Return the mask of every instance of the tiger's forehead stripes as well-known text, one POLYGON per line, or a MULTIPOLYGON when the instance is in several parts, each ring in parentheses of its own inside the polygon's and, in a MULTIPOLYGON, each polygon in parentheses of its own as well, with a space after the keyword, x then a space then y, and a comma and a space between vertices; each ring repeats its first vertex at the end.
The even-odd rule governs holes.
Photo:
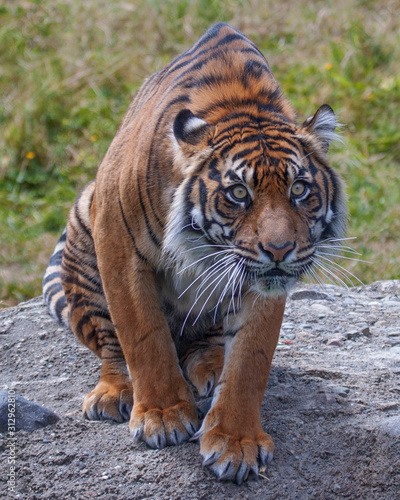
POLYGON ((304 151, 299 142, 294 137, 292 127, 286 127, 285 134, 277 134, 270 126, 266 132, 272 131, 270 135, 266 134, 259 124, 252 121, 248 121, 241 124, 230 125, 217 136, 218 143, 217 152, 223 160, 224 170, 223 178, 228 179, 232 182, 245 182, 249 187, 258 188, 264 188, 270 175, 278 178, 282 187, 288 185, 301 173, 305 177, 307 172, 306 166, 302 165, 301 158, 305 156, 304 151), (237 151, 234 150, 237 145, 237 151))
POLYGON ((252 156, 253 152, 259 152, 269 156, 274 156, 279 155, 286 156, 290 156, 296 159, 302 151, 298 151, 301 147, 299 142, 295 137, 294 127, 289 127, 286 125, 283 131, 277 130, 269 121, 268 126, 263 126, 257 121, 252 119, 242 123, 238 123, 232 124, 228 122, 228 126, 222 128, 218 127, 218 132, 214 137, 213 142, 209 145, 219 152, 221 157, 232 150, 236 145, 240 146, 240 153, 241 157, 252 156))

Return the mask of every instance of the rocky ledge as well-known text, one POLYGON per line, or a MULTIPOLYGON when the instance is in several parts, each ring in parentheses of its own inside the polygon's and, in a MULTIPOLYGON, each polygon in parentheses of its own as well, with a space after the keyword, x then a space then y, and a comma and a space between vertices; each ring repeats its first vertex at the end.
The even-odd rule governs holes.
POLYGON ((90 422, 82 419, 80 409, 83 397, 96 384, 100 364, 91 353, 77 342, 69 331, 56 325, 47 313, 40 298, 0 312, 0 390, 8 390, 53 410, 60 418, 56 423, 30 432, 21 429, 11 438, 7 431, 0 435, 0 480, 2 491, 7 491, 14 480, 12 495, 18 498, 167 498, 325 499, 398 499, 400 495, 400 281, 380 281, 364 287, 346 289, 334 286, 314 287, 302 285, 289 298, 280 339, 262 409, 264 429, 271 434, 276 446, 275 457, 268 469, 261 473, 258 481, 252 480, 240 487, 218 482, 208 470, 202 467, 198 444, 190 443, 161 450, 151 450, 131 442, 126 424, 116 425, 105 422, 90 422))

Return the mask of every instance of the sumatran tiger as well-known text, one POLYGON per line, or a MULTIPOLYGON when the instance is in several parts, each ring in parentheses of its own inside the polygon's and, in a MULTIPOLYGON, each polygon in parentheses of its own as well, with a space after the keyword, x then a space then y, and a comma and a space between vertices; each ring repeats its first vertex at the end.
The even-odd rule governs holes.
POLYGON ((336 117, 326 103, 300 126, 260 50, 247 38, 233 27, 220 23, 208 30, 193 46, 143 83, 126 113, 98 171, 96 178, 83 189, 70 213, 67 226, 51 258, 44 280, 44 296, 50 312, 102 360, 98 385, 83 400, 83 415, 89 419, 129 420, 131 437, 156 449, 198 438, 204 463, 221 479, 241 483, 271 461, 274 449, 272 438, 262 429, 260 410, 282 321, 287 293, 297 280, 310 270, 323 242, 340 240, 344 233, 346 215, 342 181, 329 165, 326 154, 331 140, 335 138, 336 117), (211 408, 200 423, 195 397, 212 396, 211 408))

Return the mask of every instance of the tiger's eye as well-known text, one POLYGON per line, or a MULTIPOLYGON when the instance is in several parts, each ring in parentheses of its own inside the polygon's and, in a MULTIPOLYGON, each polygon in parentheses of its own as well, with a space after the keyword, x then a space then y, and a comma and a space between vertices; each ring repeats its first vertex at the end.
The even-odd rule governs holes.
POLYGON ((235 185, 231 190, 232 195, 237 199, 239 200, 243 200, 248 197, 248 192, 246 188, 244 186, 240 185, 235 185))
POLYGON ((291 193, 292 195, 297 197, 303 195, 306 189, 306 187, 305 183, 298 181, 294 183, 291 188, 291 193))

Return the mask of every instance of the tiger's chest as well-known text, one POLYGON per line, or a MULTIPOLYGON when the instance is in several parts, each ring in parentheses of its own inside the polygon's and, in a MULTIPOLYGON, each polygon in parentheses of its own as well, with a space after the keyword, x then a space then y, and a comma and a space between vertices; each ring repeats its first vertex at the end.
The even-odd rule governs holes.
POLYGON ((169 325, 171 333, 176 344, 184 339, 192 341, 200 338, 216 325, 220 324, 229 307, 229 301, 232 309, 234 299, 225 292, 228 285, 227 280, 220 276, 209 276, 206 271, 197 275, 190 273, 183 273, 179 275, 173 271, 169 270, 155 274, 161 307, 169 325))

